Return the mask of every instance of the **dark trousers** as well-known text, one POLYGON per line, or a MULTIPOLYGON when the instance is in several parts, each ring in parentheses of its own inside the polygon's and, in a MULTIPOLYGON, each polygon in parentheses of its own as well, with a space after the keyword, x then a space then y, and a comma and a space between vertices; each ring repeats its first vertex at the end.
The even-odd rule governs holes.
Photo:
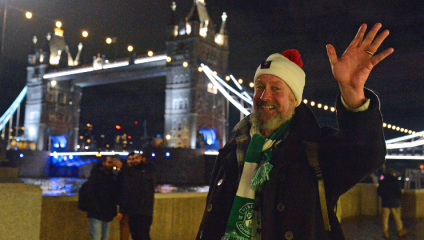
POLYGON ((150 240, 150 229, 152 222, 152 216, 138 215, 130 215, 129 218, 129 224, 131 235, 133 240, 150 240))

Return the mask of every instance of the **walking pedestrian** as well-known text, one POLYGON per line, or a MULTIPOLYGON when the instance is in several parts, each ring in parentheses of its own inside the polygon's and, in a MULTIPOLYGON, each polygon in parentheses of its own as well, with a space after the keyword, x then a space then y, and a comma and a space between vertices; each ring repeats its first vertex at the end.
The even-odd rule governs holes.
POLYGON ((401 219, 401 201, 402 195, 400 183, 397 175, 395 171, 390 170, 385 174, 383 175, 383 179, 381 180, 377 189, 377 193, 382 199, 382 206, 383 210, 382 219, 383 231, 383 235, 387 240, 389 237, 389 219, 391 213, 395 221, 397 231, 399 236, 405 236, 407 233, 403 226, 403 223, 401 219))

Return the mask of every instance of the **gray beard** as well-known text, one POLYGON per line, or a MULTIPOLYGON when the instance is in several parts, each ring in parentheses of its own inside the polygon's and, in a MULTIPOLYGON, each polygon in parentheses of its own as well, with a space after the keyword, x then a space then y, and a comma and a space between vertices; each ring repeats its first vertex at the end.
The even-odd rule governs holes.
POLYGON ((281 125, 288 121, 293 117, 295 110, 294 101, 290 101, 290 105, 288 113, 284 115, 280 112, 278 111, 276 115, 271 117, 272 118, 266 121, 265 122, 261 120, 262 114, 254 110, 250 116, 250 120, 253 126, 257 128, 258 131, 264 130, 264 129, 268 130, 272 132, 279 128, 281 125))

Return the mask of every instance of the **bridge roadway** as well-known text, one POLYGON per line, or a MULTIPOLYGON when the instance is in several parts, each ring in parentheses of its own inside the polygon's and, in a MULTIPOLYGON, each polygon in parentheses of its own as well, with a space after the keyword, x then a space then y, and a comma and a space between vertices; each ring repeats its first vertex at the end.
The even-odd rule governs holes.
POLYGON ((96 69, 91 65, 74 69, 55 72, 51 72, 44 74, 43 78, 45 79, 59 81, 72 81, 76 86, 83 87, 88 87, 113 83, 125 82, 163 76, 166 76, 166 55, 157 55, 152 57, 147 57, 135 59, 134 64, 129 64, 128 60, 119 61, 110 63, 106 63, 102 65, 101 69, 96 69))

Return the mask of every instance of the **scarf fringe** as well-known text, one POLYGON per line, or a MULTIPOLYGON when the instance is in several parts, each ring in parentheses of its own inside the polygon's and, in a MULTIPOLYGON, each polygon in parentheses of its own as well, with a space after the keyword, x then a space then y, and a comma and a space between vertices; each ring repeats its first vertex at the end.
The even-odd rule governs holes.
POLYGON ((258 168, 255 172, 254 176, 252 179, 251 184, 251 188, 255 191, 259 190, 264 182, 268 180, 269 180, 269 174, 273 167, 269 162, 266 162, 258 167, 258 168))
POLYGON ((225 233, 224 237, 221 238, 221 240, 249 240, 249 238, 241 236, 238 236, 237 233, 225 233))

